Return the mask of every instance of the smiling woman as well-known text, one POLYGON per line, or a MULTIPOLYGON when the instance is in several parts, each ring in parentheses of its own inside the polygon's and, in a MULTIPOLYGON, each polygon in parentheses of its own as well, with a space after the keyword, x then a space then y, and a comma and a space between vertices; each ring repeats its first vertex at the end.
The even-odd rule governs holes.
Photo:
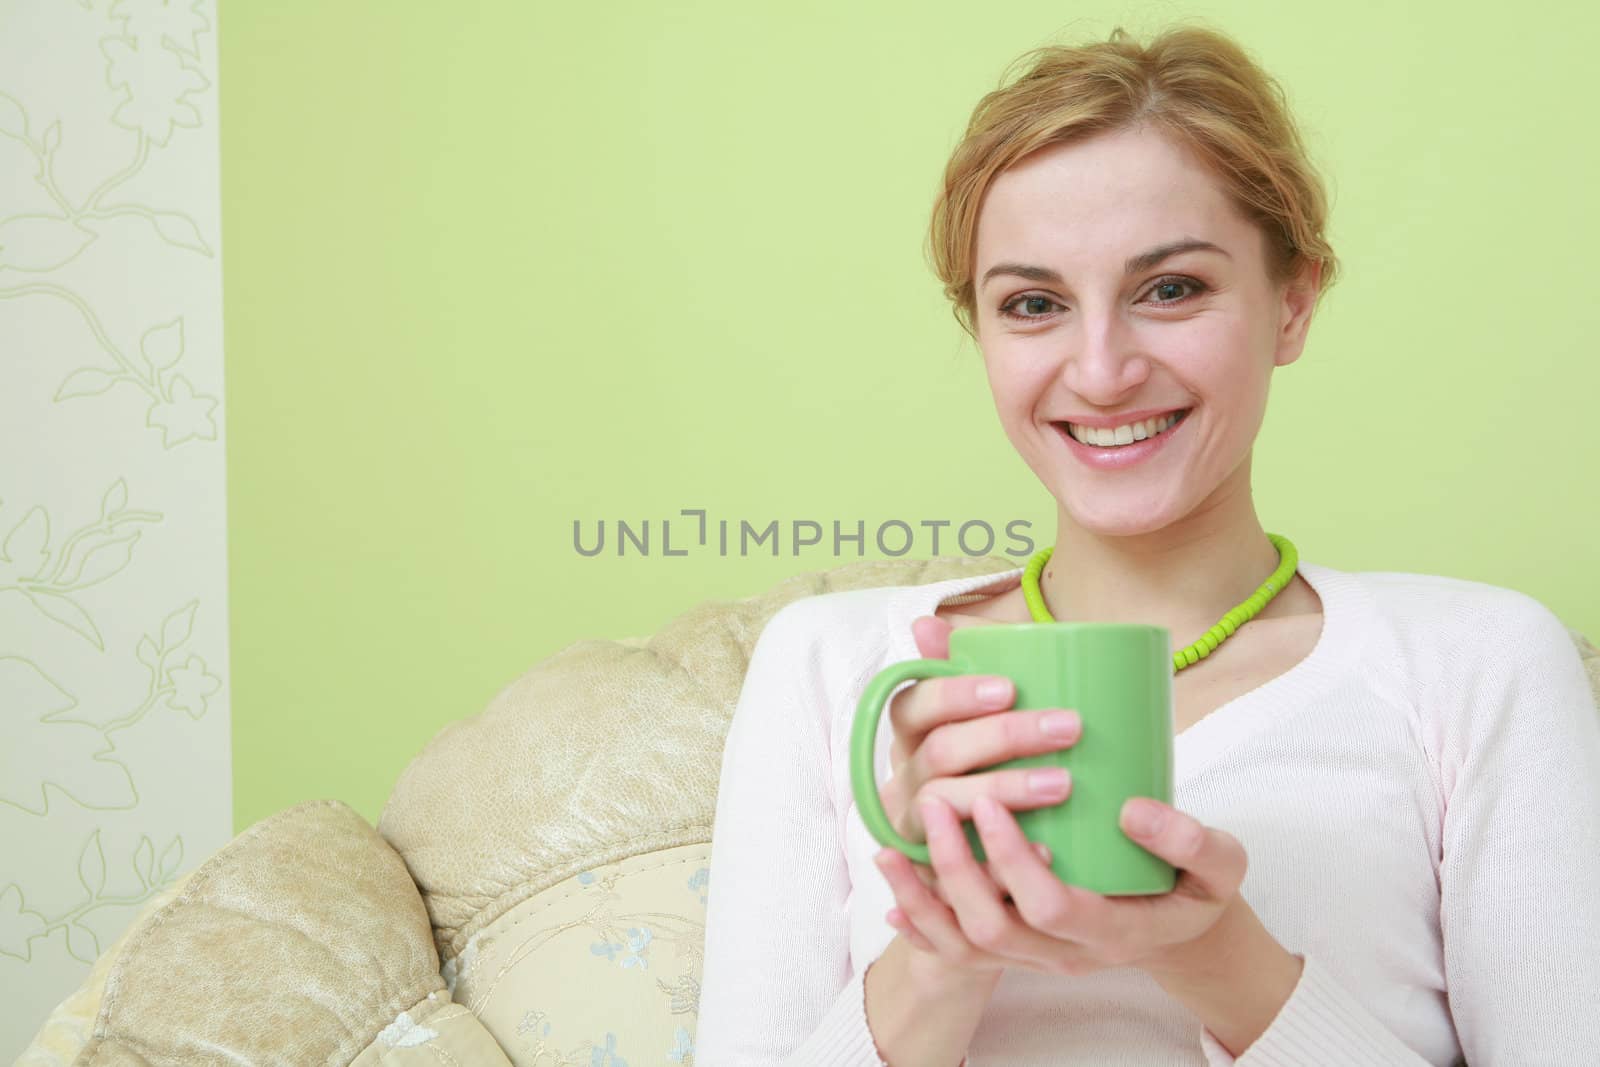
MULTIPOLYGON (((1212 154, 1167 131, 1169 121, 1131 111, 1109 117, 1134 123, 1102 131, 1103 109, 1081 106, 1063 119, 1069 132, 1088 122, 1095 136, 1068 136, 1025 152, 987 185, 971 237, 955 243, 972 249, 984 285, 957 285, 962 312, 975 328, 1003 426, 1016 449, 1076 520, 1065 532, 1062 556, 1081 560, 1098 551, 1077 532, 1086 523, 1126 536, 1156 535, 1151 545, 1189 539, 1182 517, 1199 511, 1212 532, 1227 529, 1249 548, 1233 580, 1242 585, 1275 555, 1250 510, 1250 453, 1264 414, 1271 372, 1300 356, 1328 260, 1292 249, 1286 236, 1297 229, 1321 231, 1322 221, 1280 222, 1306 209, 1297 203, 1251 213, 1244 200, 1256 182, 1216 179, 1212 154), (1186 411, 1180 432, 1151 437, 1145 420, 1186 411)), ((1085 590, 1056 585, 1056 602, 1098 608, 1085 590)), ((1166 552, 1166 576, 1191 571, 1199 559, 1166 552)), ((971 265, 939 264, 944 277, 971 278, 971 265)), ((1303 198, 1319 211, 1320 197, 1308 191, 1303 198)), ((1230 175, 1243 163, 1229 159, 1230 175)))
MULTIPOLYGON (((1342 571, 1301 559, 1290 539, 1262 530, 1252 497, 1251 460, 1274 372, 1300 359, 1315 308, 1337 275, 1323 192, 1277 85, 1226 35, 1180 27, 1141 44, 1119 30, 1105 42, 1037 49, 1021 76, 982 98, 948 165, 929 231, 935 269, 960 324, 978 344, 1003 432, 1058 506, 1055 542, 1012 573, 802 598, 770 620, 754 650, 724 751, 715 822, 697 1053, 702 1065, 1230 1065, 1482 1065, 1592 1060, 1600 1029, 1586 1002, 1600 978, 1600 717, 1576 648, 1548 607, 1514 590, 1438 575, 1342 571), (1098 726, 1118 708, 1018 709, 1010 680, 963 675, 916 682, 894 694, 874 766, 884 808, 899 836, 928 845, 929 867, 875 845, 853 803, 847 739, 866 680, 906 658, 947 658, 952 627, 1054 621, 1159 624, 1173 637, 1174 803, 1134 797, 1120 810, 1120 831, 1182 872, 1172 893, 1119 899, 1067 886, 1019 830, 1014 811, 1072 802, 1072 776, 990 768, 1019 757, 1063 750, 1092 761, 1098 726), (974 822, 988 860, 978 865, 962 830, 974 822)), ((1330 507, 1358 508, 1361 486, 1329 486, 1330 507)))

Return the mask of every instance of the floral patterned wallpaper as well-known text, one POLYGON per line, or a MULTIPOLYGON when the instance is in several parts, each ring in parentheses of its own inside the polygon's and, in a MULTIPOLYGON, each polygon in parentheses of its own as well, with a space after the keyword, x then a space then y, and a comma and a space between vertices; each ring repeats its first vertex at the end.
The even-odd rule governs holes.
POLYGON ((9 999, 0 1017, 0 1060, 10 1062, 154 892, 232 837, 215 0, 6 0, 0 7, 0 984, 9 999))

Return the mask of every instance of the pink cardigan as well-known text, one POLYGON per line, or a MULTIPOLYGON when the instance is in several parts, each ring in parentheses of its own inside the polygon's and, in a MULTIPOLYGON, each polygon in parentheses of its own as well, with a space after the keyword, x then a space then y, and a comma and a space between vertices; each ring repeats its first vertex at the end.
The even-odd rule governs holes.
MULTIPOLYGON (((1407 1065, 1579 1063, 1600 1059, 1600 846, 1600 714, 1576 648, 1560 620, 1537 600, 1514 590, 1434 575, 1341 571, 1302 561, 1298 571, 1317 591, 1325 609, 1321 637, 1307 659, 1186 728, 1175 740, 1174 806, 1241 839, 1251 860, 1241 892, 1279 941, 1306 961, 1302 978, 1270 1028, 1236 1060, 1142 971, 1124 967, 1074 979, 1013 968, 1003 973, 966 1054, 968 1067, 1152 1064, 1212 1067, 1407 1065)), ((868 678, 889 663, 917 657, 910 621, 960 593, 1015 585, 1022 568, 1007 573, 807 596, 774 614, 756 644, 724 748, 715 819, 696 1054, 697 1067, 883 1067, 865 1018, 863 972, 897 934, 883 917, 894 902, 850 793, 847 753, 852 713, 868 678)), ((889 778, 890 719, 884 715, 877 738, 877 780, 889 778)))

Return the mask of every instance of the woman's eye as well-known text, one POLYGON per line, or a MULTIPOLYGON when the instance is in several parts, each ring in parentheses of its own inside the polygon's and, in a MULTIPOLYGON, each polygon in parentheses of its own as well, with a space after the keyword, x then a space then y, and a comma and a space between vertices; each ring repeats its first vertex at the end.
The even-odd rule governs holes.
MULTIPOLYGON (((1037 321, 1048 317, 1050 308, 1062 308, 1060 304, 1041 294, 1023 294, 1012 298, 1000 306, 999 310, 1002 316, 1018 321, 1037 321)), ((1174 306, 1208 289, 1203 283, 1189 277, 1169 277, 1157 281, 1148 291, 1156 297, 1155 303, 1162 306, 1174 306), (1190 291, 1180 296, 1185 289, 1190 291)))
POLYGON ((1193 279, 1184 277, 1162 278, 1152 287, 1151 292, 1158 295, 1157 303, 1168 304, 1180 303, 1189 297, 1168 297, 1160 295, 1179 289, 1190 289, 1196 294, 1204 291, 1206 287, 1201 283, 1193 279))
POLYGON ((1046 316, 1047 307, 1062 307, 1057 303, 1044 296, 1036 294, 1024 294, 1011 299, 1001 306, 999 310, 1003 316, 1019 321, 1037 320, 1046 316), (1027 309, 1026 314, 1013 309, 1020 306, 1027 309))

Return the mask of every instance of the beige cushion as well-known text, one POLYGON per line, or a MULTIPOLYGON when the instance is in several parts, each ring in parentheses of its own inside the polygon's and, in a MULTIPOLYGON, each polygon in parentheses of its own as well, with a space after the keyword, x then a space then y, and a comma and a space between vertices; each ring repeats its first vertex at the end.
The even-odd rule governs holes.
POLYGON ((796 598, 843 589, 920 583, 1016 568, 1006 557, 863 561, 789 579, 757 597, 704 603, 666 623, 653 637, 577 642, 532 667, 471 719, 447 725, 401 775, 377 827, 405 860, 427 906, 446 976, 459 981, 458 999, 476 1011, 515 1065, 585 1062, 610 1047, 628 1064, 687 1062, 697 1012, 707 859, 724 741, 754 643, 772 614, 796 598))
POLYGON ((1581 661, 1586 669, 1597 698, 1597 703, 1600 703, 1600 650, 1578 631, 1569 627, 1568 631, 1579 651, 1581 661))
POLYGON ((446 964, 443 972, 457 1002, 468 1007, 497 1039, 514 1065, 589 1064, 597 1051, 603 1064, 692 1064, 702 960, 710 845, 694 844, 646 852, 588 870, 527 898, 478 931, 461 954, 446 964))
POLYGON ((14 1067, 61 1067, 73 1063, 90 1039, 103 998, 106 981, 113 967, 119 963, 125 946, 138 930, 182 891, 196 871, 191 870, 180 874, 170 883, 147 900, 116 940, 99 955, 80 987, 56 1006, 14 1067))
MULTIPOLYGON (((392 1021, 351 1062, 350 1067, 510 1067, 509 1062, 494 1039, 474 1014, 464 1007, 450 1001, 446 993, 436 992, 392 1021)), ((281 1062, 308 1062, 285 1058, 281 1062)), ((344 1061, 336 1059, 328 1062, 338 1064, 344 1061)))
MULTIPOLYGON (((303 803, 256 823, 207 860, 129 928, 116 952, 103 955, 104 983, 86 1041, 72 1058, 47 1059, 49 1046, 37 1041, 23 1059, 88 1067, 230 1063, 283 1064, 438 1065, 437 1048, 461 1064, 507 1064, 496 1043, 470 1013, 452 1003, 442 978, 422 902, 401 860, 365 820, 341 801, 328 800, 303 803)), ((64 1051, 69 1043, 63 1017, 42 1037, 64 1051)), ((90 1004, 96 996, 80 990, 79 1005, 90 1004)))

